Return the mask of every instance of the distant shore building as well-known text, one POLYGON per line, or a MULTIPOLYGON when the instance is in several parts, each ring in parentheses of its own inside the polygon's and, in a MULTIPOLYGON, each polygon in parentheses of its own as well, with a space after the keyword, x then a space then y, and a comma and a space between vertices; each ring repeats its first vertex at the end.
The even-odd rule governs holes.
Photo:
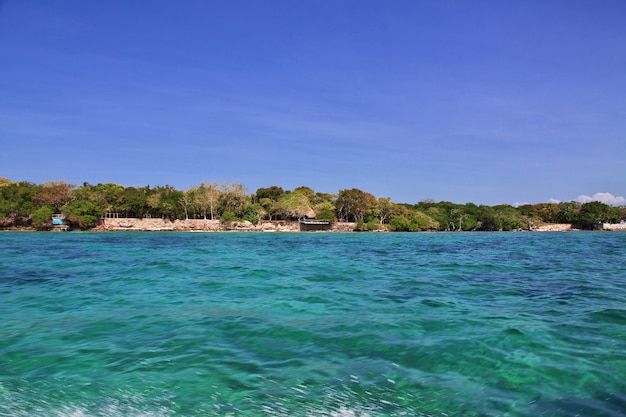
POLYGON ((318 220, 305 218, 299 221, 300 231, 320 231, 329 230, 332 226, 329 221, 325 220, 318 220))
POLYGON ((52 217, 52 230, 55 231, 69 231, 70 229, 69 225, 66 221, 65 216, 62 214, 54 214, 52 217))

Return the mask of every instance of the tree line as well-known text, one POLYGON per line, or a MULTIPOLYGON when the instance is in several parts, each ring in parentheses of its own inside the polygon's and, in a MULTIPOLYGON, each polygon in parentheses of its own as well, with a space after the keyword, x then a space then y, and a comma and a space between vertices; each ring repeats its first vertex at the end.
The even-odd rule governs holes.
POLYGON ((93 185, 88 183, 78 186, 59 181, 40 184, 11 181, 0 177, 0 228, 26 227, 43 230, 51 228, 53 215, 61 213, 74 228, 92 229, 105 215, 136 218, 199 219, 219 220, 225 223, 236 221, 249 221, 254 224, 266 220, 296 220, 304 218, 314 218, 331 222, 355 222, 355 230, 426 231, 465 231, 530 230, 543 223, 570 223, 582 228, 592 229, 605 222, 614 223, 626 219, 626 207, 616 207, 595 201, 582 204, 575 202, 528 204, 516 207, 506 204, 491 206, 470 203, 460 204, 427 200, 412 204, 399 204, 356 188, 340 190, 337 194, 315 192, 311 187, 303 186, 288 191, 276 185, 258 189, 250 194, 244 185, 237 183, 204 183, 181 191, 169 185, 161 186, 128 187, 111 183, 93 185))

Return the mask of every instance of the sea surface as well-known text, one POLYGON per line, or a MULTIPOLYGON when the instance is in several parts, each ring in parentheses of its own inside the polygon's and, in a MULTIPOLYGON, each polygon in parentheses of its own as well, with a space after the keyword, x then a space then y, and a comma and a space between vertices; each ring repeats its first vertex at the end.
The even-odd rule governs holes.
POLYGON ((608 232, 527 233, 140 233, 26 233, 0 232, 0 416, 303 416, 307 417, 416 416, 626 416, 626 233, 608 232))

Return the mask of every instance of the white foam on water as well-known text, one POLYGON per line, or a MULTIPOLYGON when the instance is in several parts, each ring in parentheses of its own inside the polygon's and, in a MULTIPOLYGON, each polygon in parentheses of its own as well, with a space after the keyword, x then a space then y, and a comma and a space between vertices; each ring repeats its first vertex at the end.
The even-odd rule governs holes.
POLYGON ((330 417, 369 417, 371 416, 367 413, 363 413, 343 407, 338 410, 330 413, 330 417))
POLYGON ((132 408, 112 406, 107 406, 95 412, 89 410, 83 407, 77 406, 64 406, 59 410, 53 411, 50 415, 57 417, 94 417, 98 416, 119 417, 164 417, 173 416, 175 413, 171 410, 143 410, 132 408))
POLYGON ((70 404, 66 405, 54 405, 49 403, 44 400, 40 400, 35 404, 27 404, 14 397, 7 403, 2 404, 0 408, 0 415, 4 416, 19 417, 29 417, 37 415, 56 417, 99 417, 103 416, 110 417, 169 417, 174 416, 176 412, 165 407, 161 407, 150 410, 140 404, 136 405, 125 405, 109 404, 94 408, 83 405, 70 404), (10 412, 5 414, 5 410, 10 412))

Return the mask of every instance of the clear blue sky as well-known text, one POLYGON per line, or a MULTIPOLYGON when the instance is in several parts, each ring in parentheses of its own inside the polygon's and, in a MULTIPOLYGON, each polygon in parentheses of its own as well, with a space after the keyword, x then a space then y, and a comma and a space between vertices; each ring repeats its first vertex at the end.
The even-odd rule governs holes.
POLYGON ((618 197, 626 195, 626 2, 622 0, 512 1, 349 0, 177 1, 54 1, 0 0, 0 176, 39 183, 56 179, 78 184, 114 182, 127 186, 170 185, 182 190, 205 181, 243 183, 251 191, 276 184, 288 190, 304 184, 324 193, 354 187, 399 202, 413 203, 425 199, 484 204, 568 201, 602 192, 618 197))

